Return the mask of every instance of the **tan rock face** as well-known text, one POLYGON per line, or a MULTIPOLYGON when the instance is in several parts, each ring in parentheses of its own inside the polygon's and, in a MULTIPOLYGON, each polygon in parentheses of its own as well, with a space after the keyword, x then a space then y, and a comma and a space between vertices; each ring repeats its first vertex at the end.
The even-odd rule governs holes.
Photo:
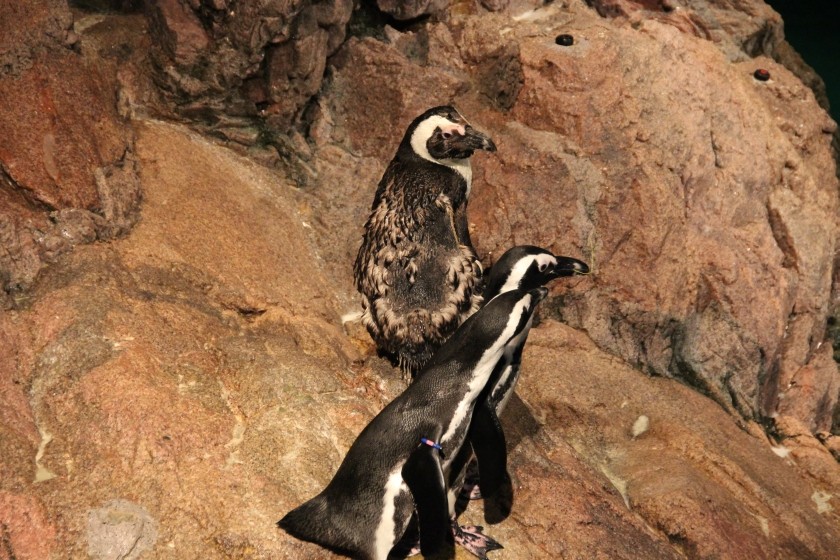
MULTIPOLYGON (((138 148, 146 187, 143 220, 126 240, 79 248, 45 273, 27 308, 4 315, 0 324, 14 345, 2 348, 4 410, 0 455, 4 458, 7 541, 19 557, 70 556, 130 554, 127 542, 139 542, 150 557, 263 558, 328 558, 318 547, 295 541, 274 527, 275 519, 323 487, 366 422, 401 388, 400 374, 382 361, 362 353, 337 323, 338 299, 313 295, 332 293, 329 262, 295 255, 315 255, 299 212, 299 195, 281 178, 176 126, 149 122, 139 127, 138 148)), ((548 319, 531 333, 519 393, 504 417, 517 498, 511 519, 487 530, 506 545, 494 558, 615 558, 746 557, 830 558, 838 524, 835 510, 819 512, 835 500, 838 466, 824 464, 824 479, 809 478, 797 464, 810 458, 799 445, 796 458, 776 456, 758 430, 744 431, 717 404, 670 379, 650 378, 598 349, 584 334, 548 319), (637 420, 648 416, 647 430, 637 420)), ((481 522, 480 504, 469 508, 465 521, 481 522)))
MULTIPOLYGON (((134 165, 107 167, 126 131, 106 119, 92 92, 111 95, 88 68, 123 47, 107 44, 111 32, 141 19, 112 17, 82 34, 80 54, 56 51, 88 62, 56 71, 70 93, 39 74, 53 68, 45 58, 18 74, 34 100, 43 90, 62 102, 53 113, 59 125, 33 110, 28 128, 14 129, 11 114, 0 110, 0 123, 28 142, 17 152, 2 152, 0 256, 36 278, 45 241, 31 231, 59 231, 75 240, 104 239, 99 228, 119 228, 132 199, 106 179, 124 168, 138 173, 143 190, 142 218, 123 238, 51 253, 54 261, 0 318, 0 558, 333 558, 319 547, 297 541, 273 526, 284 513, 324 488, 362 427, 403 388, 399 373, 377 357, 364 330, 340 317, 359 308, 350 271, 376 183, 410 119, 430 105, 451 102, 498 143, 497 154, 476 154, 470 212, 472 235, 487 265, 512 243, 534 243, 588 261, 595 274, 556 284, 526 347, 520 386, 503 419, 516 495, 511 518, 486 530, 505 545, 495 560, 527 558, 834 558, 840 537, 840 465, 835 424, 838 376, 825 333, 837 228, 837 182, 828 144, 833 126, 803 84, 771 59, 733 61, 727 46, 668 19, 647 17, 654 3, 642 3, 641 15, 605 19, 582 5, 512 3, 505 13, 474 15, 458 2, 448 19, 388 33, 389 40, 351 39, 330 62, 328 80, 308 110, 308 138, 293 137, 288 146, 308 162, 306 188, 295 188, 297 168, 268 169, 177 124, 135 119, 134 165), (44 134, 55 129, 54 171, 70 174, 77 161, 61 152, 65 133, 101 170, 72 190, 54 189, 44 158, 44 134), (30 170, 31 195, 9 186, 7 158, 30 170), (35 196, 64 201, 52 221, 35 196), (758 64, 771 70, 771 81, 759 83, 750 76, 758 64), (554 43, 559 33, 574 35, 572 47, 554 43)), ((142 68, 125 58, 119 98, 143 116, 142 68)), ((220 14, 234 5, 217 1, 188 3, 194 14, 220 14)), ((341 21, 339 5, 318 4, 318 21, 341 21)), ((263 46, 250 18, 226 22, 263 46)), ((736 29, 738 12, 760 19, 745 2, 742 13, 729 9, 727 26, 736 29)), ((0 85, 26 109, 26 96, 1 78, 0 85)), ((472 503, 463 521, 481 523, 481 503, 472 503)), ((202 26, 212 49, 222 44, 212 26, 202 26)), ((275 76, 298 75, 278 57, 275 76)), ((273 34, 289 21, 263 20, 273 34)), ((255 87, 254 99, 269 100, 267 88, 255 87)))

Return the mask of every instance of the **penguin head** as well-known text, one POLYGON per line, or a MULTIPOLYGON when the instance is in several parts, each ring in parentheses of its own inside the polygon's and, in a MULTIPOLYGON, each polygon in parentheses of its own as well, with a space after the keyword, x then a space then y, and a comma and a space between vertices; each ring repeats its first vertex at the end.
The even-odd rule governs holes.
POLYGON ((512 248, 505 252, 502 256, 492 267, 488 276, 487 285, 484 295, 485 300, 489 300, 501 293, 516 289, 529 290, 543 285, 556 278, 588 274, 590 270, 587 264, 574 258, 554 255, 550 252, 539 247, 527 245, 520 245, 512 248))
POLYGON ((414 120, 408 128, 400 149, 410 149, 413 153, 422 158, 433 162, 444 163, 448 160, 461 160, 469 158, 477 150, 496 151, 496 146, 489 137, 473 128, 456 109, 450 106, 439 106, 428 110, 414 120))

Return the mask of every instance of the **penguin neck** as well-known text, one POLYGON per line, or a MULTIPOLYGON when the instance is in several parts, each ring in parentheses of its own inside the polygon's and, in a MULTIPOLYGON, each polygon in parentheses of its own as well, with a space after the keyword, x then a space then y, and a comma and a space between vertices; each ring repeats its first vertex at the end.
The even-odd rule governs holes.
POLYGON ((520 288, 531 264, 530 262, 520 260, 501 278, 497 270, 491 268, 490 277, 487 282, 487 287, 484 294, 485 301, 489 301, 500 294, 520 288))
MULTIPOLYGON (((523 327, 521 324, 527 303, 521 300, 514 308, 510 314, 505 328, 493 342, 482 354, 471 370, 471 376, 467 383, 467 390, 457 406, 453 419, 441 438, 441 442, 445 442, 455 435, 459 427, 464 420, 468 422, 475 402, 488 384, 497 364, 505 353, 512 340, 523 327)), ((525 328, 529 328, 531 318, 529 314, 525 328)))
POLYGON ((437 159, 431 156, 426 145, 426 141, 423 136, 415 132, 410 138, 409 146, 412 154, 424 160, 453 170, 463 178, 466 184, 466 197, 468 198, 470 193, 472 180, 472 170, 469 158, 455 159, 456 158, 442 159, 437 159))

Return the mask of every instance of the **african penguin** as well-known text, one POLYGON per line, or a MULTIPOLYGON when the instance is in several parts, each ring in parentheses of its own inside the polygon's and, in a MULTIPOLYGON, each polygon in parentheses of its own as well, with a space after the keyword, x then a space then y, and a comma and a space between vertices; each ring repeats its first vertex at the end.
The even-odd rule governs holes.
POLYGON ((497 297, 464 322, 436 352, 416 381, 384 408, 367 426, 352 445, 332 480, 322 492, 284 516, 277 524, 294 537, 315 543, 337 552, 368 560, 385 560, 411 523, 419 533, 421 552, 425 558, 454 558, 454 541, 450 519, 454 513, 447 497, 451 463, 464 445, 475 447, 485 502, 493 500, 496 509, 506 517, 512 503, 512 488, 497 450, 504 447, 503 434, 482 418, 473 418, 476 402, 485 390, 499 361, 530 327, 535 308, 548 292, 544 287, 528 291, 513 290, 497 297), (471 439, 479 436, 487 443, 479 446, 471 439))
POLYGON ((452 106, 442 106, 427 110, 410 124, 376 191, 354 267, 355 284, 362 297, 363 312, 362 320, 379 350, 390 357, 405 371, 414 375, 431 357, 434 352, 481 303, 481 266, 470 240, 466 213, 472 178, 470 159, 475 150, 495 151, 496 147, 489 137, 475 130, 452 106))
MULTIPOLYGON (((527 244, 509 249, 489 270, 484 296, 489 305, 496 297, 512 290, 529 290, 539 287, 556 278, 589 273, 589 267, 583 262, 573 258, 555 255, 544 249, 527 244)), ((494 435, 494 444, 502 447, 491 451, 501 457, 495 462, 506 465, 506 448, 499 417, 512 394, 518 380, 523 348, 527 339, 528 332, 524 331, 506 346, 504 354, 497 364, 489 382, 477 404, 473 422, 481 420, 503 435, 501 439, 494 435)), ((480 472, 477 480, 466 473, 474 465, 468 464, 476 447, 489 444, 477 435, 471 438, 472 448, 463 445, 453 463, 449 481, 449 498, 455 505, 456 516, 463 512, 469 499, 482 497, 483 491, 475 486, 480 484, 480 472)), ((481 527, 461 527, 453 517, 452 524, 456 542, 479 558, 484 560, 487 552, 502 547, 499 543, 483 533, 481 527)), ((502 513, 495 511, 492 502, 489 506, 485 503, 485 518, 490 524, 503 519, 502 513)))
MULTIPOLYGON (((487 302, 500 294, 515 289, 528 290, 544 285, 555 278, 589 274, 590 269, 587 264, 571 257, 557 256, 542 248, 529 245, 520 245, 507 250, 497 262, 490 268, 483 296, 487 302)), ((522 348, 525 342, 524 338, 521 345, 515 349, 515 355, 507 356, 499 363, 500 370, 498 379, 492 391, 488 396, 495 409, 497 414, 501 414, 517 383, 522 348)))

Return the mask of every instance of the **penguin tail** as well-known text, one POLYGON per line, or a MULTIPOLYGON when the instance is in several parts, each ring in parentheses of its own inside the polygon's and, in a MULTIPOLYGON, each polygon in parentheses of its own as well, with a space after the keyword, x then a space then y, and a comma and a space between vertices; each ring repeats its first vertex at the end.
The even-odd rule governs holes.
POLYGON ((295 538, 317 544, 332 551, 340 554, 358 557, 360 551, 356 549, 353 542, 346 538, 335 524, 326 498, 319 495, 287 513, 276 525, 295 538))

